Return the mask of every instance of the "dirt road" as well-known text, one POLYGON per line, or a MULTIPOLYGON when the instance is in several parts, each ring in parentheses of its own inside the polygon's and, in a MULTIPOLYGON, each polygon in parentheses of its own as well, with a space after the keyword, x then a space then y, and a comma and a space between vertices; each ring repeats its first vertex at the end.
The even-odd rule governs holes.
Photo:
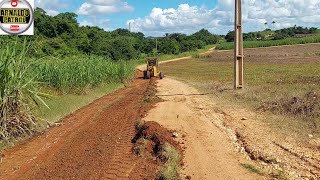
MULTIPOLYGON (((157 161, 144 158, 139 158, 132 153, 132 139, 135 135, 135 122, 146 113, 143 103, 150 82, 137 77, 131 85, 99 99, 68 116, 61 123, 42 134, 3 152, 1 156, 0 171, 0 179, 104 179, 154 179, 159 168, 157 161)), ((181 175, 183 177, 190 176, 194 179, 260 179, 260 177, 244 168, 241 164, 252 164, 242 155, 236 152, 236 148, 232 145, 229 135, 222 124, 220 114, 212 111, 211 103, 207 102, 205 95, 199 95, 198 91, 181 82, 168 78, 159 81, 158 96, 167 101, 158 103, 155 108, 150 111, 146 119, 156 121, 168 128, 178 131, 178 140, 184 148, 184 165, 181 175)))
POLYGON ((3 152, 0 165, 0 179, 38 179, 127 179, 154 179, 158 166, 153 162, 134 156, 131 151, 132 145, 131 141, 135 134, 135 124, 141 113, 142 99, 150 81, 139 79, 135 79, 131 85, 112 94, 106 96, 79 110, 65 118, 58 126, 51 129, 47 132, 13 148, 3 152))
POLYGON ((223 115, 214 111, 212 102, 208 102, 206 95, 201 94, 195 89, 183 83, 167 77, 158 82, 158 91, 157 95, 166 101, 157 104, 155 108, 150 111, 145 119, 147 121, 155 121, 167 128, 177 131, 180 143, 185 147, 184 161, 184 165, 182 173, 182 177, 191 176, 192 179, 199 179, 203 180, 208 179, 261 179, 258 175, 254 174, 240 165, 243 164, 250 164, 249 160, 246 160, 245 156, 237 153, 235 147, 230 140, 231 136, 222 124, 223 120, 223 115))

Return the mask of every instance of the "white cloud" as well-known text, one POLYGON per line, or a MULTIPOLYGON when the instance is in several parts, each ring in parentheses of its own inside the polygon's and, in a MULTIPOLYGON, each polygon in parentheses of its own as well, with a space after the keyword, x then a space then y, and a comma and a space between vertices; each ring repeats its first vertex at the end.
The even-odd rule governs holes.
POLYGON ((47 15, 51 16, 55 16, 59 14, 59 12, 54 10, 48 9, 50 10, 46 10, 47 14, 47 15))
POLYGON ((35 0, 35 6, 44 9, 47 13, 47 14, 51 16, 55 16, 55 15, 59 14, 59 11, 64 10, 68 8, 68 4, 72 3, 74 0, 69 1, 69 3, 65 3, 65 1, 63 0, 35 0))
POLYGON ((84 20, 82 21, 80 21, 79 24, 81 26, 94 26, 94 25, 92 21, 84 20))
POLYGON ((187 4, 182 4, 176 9, 171 8, 169 9, 153 8, 153 9, 148 17, 127 21, 132 23, 132 31, 140 31, 153 33, 153 32, 157 34, 165 32, 182 32, 186 33, 191 30, 198 26, 198 27, 202 27, 206 25, 210 22, 214 12, 213 10, 207 10, 203 8, 199 8, 195 6, 190 6, 187 4))
POLYGON ((91 4, 98 5, 111 6, 115 4, 121 3, 121 0, 87 0, 87 2, 91 4))
MULTIPOLYGON (((145 17, 129 20, 127 23, 131 22, 132 30, 144 32, 147 35, 162 35, 167 32, 180 32, 189 34, 197 31, 203 28, 208 28, 211 32, 219 34, 226 34, 229 30, 233 30, 234 18, 234 0, 218 0, 216 8, 210 9, 206 9, 205 7, 191 6, 187 4, 180 4, 177 9, 171 8, 165 9, 157 8, 153 8, 149 15, 145 17)), ((294 25, 320 27, 320 0, 243 0, 243 14, 244 32, 262 30, 265 28, 264 22, 268 22, 268 28, 278 28, 289 27, 294 25), (270 22, 276 21, 274 25, 270 22)), ((95 2, 100 0, 91 0, 95 2)))
POLYGON ((81 21, 79 23, 80 26, 97 26, 104 29, 104 30, 108 31, 110 27, 109 26, 111 22, 111 20, 109 19, 97 19, 96 16, 92 16, 85 19, 84 19, 81 21))
POLYGON ((67 3, 66 5, 65 1, 61 0, 36 0, 36 6, 41 7, 43 7, 57 10, 58 9, 66 8, 67 7, 67 3))
POLYGON ((134 8, 128 4, 128 3, 121 0, 87 0, 87 1, 83 3, 80 7, 77 12, 80 15, 103 15, 122 12, 129 12, 134 10, 134 8))

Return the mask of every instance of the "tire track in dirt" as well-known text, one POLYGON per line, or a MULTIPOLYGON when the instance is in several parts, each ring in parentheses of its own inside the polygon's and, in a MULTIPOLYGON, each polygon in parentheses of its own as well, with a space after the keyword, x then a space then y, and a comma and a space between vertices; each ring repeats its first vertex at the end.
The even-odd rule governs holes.
POLYGON ((150 179, 154 178, 158 167, 156 163, 134 156, 131 151, 132 147, 131 141, 135 134, 135 125, 136 121, 139 117, 143 102, 143 98, 149 84, 149 81, 138 78, 129 86, 97 100, 85 107, 68 116, 61 122, 61 126, 53 128, 43 134, 22 143, 11 149, 7 149, 4 153, 5 157, 0 166, 0 179, 141 179, 145 178, 150 179))
POLYGON ((132 137, 134 137, 135 133, 132 126, 126 126, 128 127, 123 127, 125 128, 121 134, 125 135, 118 138, 120 139, 116 141, 115 153, 110 163, 109 168, 109 169, 104 176, 104 179, 124 179, 128 178, 133 169, 137 164, 134 161, 132 164, 131 158, 132 154, 131 153, 131 147, 132 149, 131 141, 132 137), (126 168, 129 167, 132 166, 131 168, 126 168))

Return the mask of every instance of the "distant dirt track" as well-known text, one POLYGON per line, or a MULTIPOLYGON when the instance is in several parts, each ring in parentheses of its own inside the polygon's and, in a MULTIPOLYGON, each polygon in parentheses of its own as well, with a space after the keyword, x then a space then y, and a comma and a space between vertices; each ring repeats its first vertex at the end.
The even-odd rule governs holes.
POLYGON ((103 97, 75 112, 67 117, 61 122, 61 126, 52 128, 43 134, 22 143, 4 152, 2 162, 0 165, 0 179, 95 179, 153 179, 158 169, 158 165, 154 162, 150 161, 134 156, 131 152, 132 145, 131 141, 135 134, 134 126, 141 113, 142 100, 150 82, 139 78, 134 80, 130 86, 119 90, 112 94, 103 97))

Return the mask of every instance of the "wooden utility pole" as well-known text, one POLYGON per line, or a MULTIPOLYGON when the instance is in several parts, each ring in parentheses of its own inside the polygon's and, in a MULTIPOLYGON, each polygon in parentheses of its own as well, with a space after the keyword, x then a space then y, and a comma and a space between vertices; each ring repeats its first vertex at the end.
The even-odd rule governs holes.
POLYGON ((242 24, 242 4, 241 0, 235 0, 235 20, 234 49, 234 90, 243 88, 244 79, 243 76, 244 75, 243 68, 243 61, 244 57, 243 52, 243 43, 242 24))

